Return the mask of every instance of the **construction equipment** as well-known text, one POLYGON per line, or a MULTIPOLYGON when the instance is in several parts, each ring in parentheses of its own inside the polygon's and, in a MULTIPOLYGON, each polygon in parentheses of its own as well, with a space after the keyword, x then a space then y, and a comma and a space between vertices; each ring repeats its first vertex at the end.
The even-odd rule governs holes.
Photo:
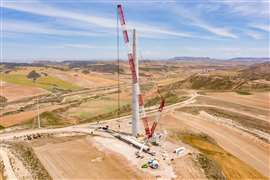
POLYGON ((176 149, 175 148, 174 153, 176 153, 177 157, 178 156, 184 153, 185 151, 185 147, 180 147, 176 149))
MULTIPOLYGON (((143 96, 140 91, 140 87, 138 81, 138 74, 136 71, 133 52, 131 47, 130 44, 128 33, 125 20, 122 6, 120 4, 118 5, 117 6, 118 18, 119 18, 122 30, 124 41, 125 44, 128 51, 128 59, 131 73, 132 77, 132 81, 133 85, 137 90, 139 102, 140 115, 142 119, 145 131, 146 139, 144 143, 145 144, 147 144, 153 136, 157 125, 159 121, 161 116, 161 112, 163 111, 165 104, 165 99, 163 98, 158 89, 158 93, 161 99, 160 106, 159 106, 156 118, 153 124, 152 125, 151 130, 149 127, 148 118, 145 111, 144 105, 144 101, 143 96)), ((142 147, 139 152, 137 153, 138 157, 142 151, 142 147)))
POLYGON ((159 168, 159 163, 157 159, 150 159, 148 162, 149 167, 152 167, 150 168, 155 169, 159 168))

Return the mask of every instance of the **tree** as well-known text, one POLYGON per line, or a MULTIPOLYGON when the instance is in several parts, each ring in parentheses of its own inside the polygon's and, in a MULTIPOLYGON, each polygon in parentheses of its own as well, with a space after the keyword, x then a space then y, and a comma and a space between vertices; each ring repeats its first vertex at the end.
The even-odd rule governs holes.
POLYGON ((0 106, 3 107, 7 101, 8 99, 5 97, 0 95, 0 106))
POLYGON ((28 79, 32 79, 34 83, 36 80, 37 79, 42 76, 34 70, 32 70, 27 76, 28 79))
POLYGON ((91 73, 88 71, 90 70, 85 69, 82 71, 82 73, 87 74, 91 73))

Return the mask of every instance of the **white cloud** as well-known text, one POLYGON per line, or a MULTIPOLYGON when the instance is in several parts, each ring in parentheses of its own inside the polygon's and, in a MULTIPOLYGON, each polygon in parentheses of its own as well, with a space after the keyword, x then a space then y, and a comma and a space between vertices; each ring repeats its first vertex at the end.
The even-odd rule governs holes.
POLYGON ((270 32, 270 24, 266 25, 267 24, 250 24, 249 26, 257 29, 270 32))
POLYGON ((268 1, 262 0, 244 1, 230 1, 224 0, 222 1, 218 1, 220 2, 230 8, 230 9, 232 13, 239 14, 243 16, 251 16, 256 17, 269 19, 270 15, 269 6, 270 6, 270 2, 268 1))
POLYGON ((15 10, 39 15, 53 17, 57 17, 71 19, 87 22, 93 24, 104 27, 109 27, 111 28, 115 26, 115 22, 111 19, 101 17, 93 16, 89 16, 69 11, 67 11, 55 8, 38 2, 28 3, 7 2, 4 2, 2 6, 5 8, 7 8, 15 10))
MULTIPOLYGON (((44 16, 62 18, 66 20, 71 20, 78 21, 84 23, 88 23, 99 27, 106 28, 111 28, 109 29, 115 28, 116 24, 115 19, 111 18, 103 17, 75 12, 69 11, 64 10, 46 5, 38 2, 28 3, 27 3, 6 2, 1 5, 5 8, 7 8, 15 10, 34 14, 44 16)), ((152 33, 152 37, 154 35, 165 35, 183 37, 192 37, 192 35, 188 33, 170 30, 163 27, 155 26, 153 26, 141 23, 128 21, 128 27, 131 29, 135 27, 136 27, 137 30, 148 33, 152 33)))
POLYGON ((231 30, 224 28, 214 26, 207 23, 201 20, 197 19, 193 20, 193 25, 200 27, 212 33, 220 36, 234 38, 238 38, 238 36, 231 32, 231 30))
MULTIPOLYGON (((174 6, 170 8, 172 9, 172 10, 175 14, 185 18, 189 20, 191 25, 199 27, 213 34, 224 37, 234 38, 238 38, 238 36, 233 33, 230 29, 222 27, 217 27, 219 26, 212 25, 201 18, 199 14, 196 14, 196 12, 191 10, 192 9, 187 9, 180 6, 174 6)), ((198 11, 197 13, 199 13, 198 11)))
POLYGON ((97 47, 92 45, 86 44, 64 44, 64 47, 78 48, 83 49, 90 49, 95 48, 97 47))
POLYGON ((194 36, 189 33, 177 32, 168 30, 160 27, 157 27, 151 26, 136 22, 130 22, 130 24, 128 26, 129 29, 133 29, 135 28, 139 31, 147 33, 151 33, 152 35, 154 34, 158 35, 156 34, 162 34, 174 36, 187 37, 192 37, 194 36))
POLYGON ((34 23, 30 22, 20 21, 9 20, 5 20, 4 22, 3 20, 3 31, 6 32, 21 33, 40 34, 54 35, 69 36, 100 36, 100 34, 86 31, 74 31, 70 30, 56 29, 53 27, 47 26, 43 24, 34 23))
POLYGON ((254 31, 247 31, 246 34, 252 38, 258 40, 263 38, 261 37, 263 37, 261 33, 254 31))

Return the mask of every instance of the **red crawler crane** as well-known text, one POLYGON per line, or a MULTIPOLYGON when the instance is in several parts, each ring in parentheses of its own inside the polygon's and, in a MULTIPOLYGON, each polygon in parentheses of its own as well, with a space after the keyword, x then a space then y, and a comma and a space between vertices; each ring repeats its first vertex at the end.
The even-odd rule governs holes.
POLYGON ((144 100, 142 95, 140 91, 140 87, 137 80, 138 79, 135 67, 134 60, 131 47, 129 43, 128 30, 127 32, 126 24, 123 12, 122 6, 120 5, 117 6, 118 15, 119 17, 122 30, 125 44, 128 51, 128 59, 132 77, 132 81, 135 86, 137 86, 139 94, 138 95, 139 100, 140 112, 142 119, 145 131, 146 137, 147 137, 147 141, 151 138, 153 137, 155 129, 161 116, 161 112, 162 112, 164 108, 165 102, 164 98, 162 97, 159 91, 158 92, 159 95, 161 99, 160 105, 158 109, 157 116, 157 117, 152 126, 151 129, 149 127, 148 118, 146 115, 144 105, 144 100))

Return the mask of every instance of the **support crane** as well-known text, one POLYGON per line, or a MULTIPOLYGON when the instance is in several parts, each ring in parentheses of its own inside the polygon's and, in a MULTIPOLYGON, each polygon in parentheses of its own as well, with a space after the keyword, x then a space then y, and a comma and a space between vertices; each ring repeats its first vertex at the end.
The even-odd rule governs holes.
POLYGON ((136 86, 138 94, 140 111, 140 115, 141 115, 145 131, 146 139, 145 143, 146 143, 153 137, 155 130, 156 127, 160 119, 162 111, 163 111, 165 104, 165 99, 163 98, 158 89, 158 93, 161 99, 160 105, 158 109, 157 116, 150 130, 148 120, 148 118, 146 115, 145 109, 144 106, 144 101, 143 96, 140 91, 140 87, 138 82, 137 79, 138 79, 135 67, 133 54, 132 51, 129 40, 128 32, 126 27, 126 23, 125 20, 122 6, 119 4, 118 6, 117 4, 117 9, 118 15, 120 22, 123 34, 124 42, 128 51, 128 59, 131 73, 132 77, 132 81, 134 85, 135 86, 136 86))

